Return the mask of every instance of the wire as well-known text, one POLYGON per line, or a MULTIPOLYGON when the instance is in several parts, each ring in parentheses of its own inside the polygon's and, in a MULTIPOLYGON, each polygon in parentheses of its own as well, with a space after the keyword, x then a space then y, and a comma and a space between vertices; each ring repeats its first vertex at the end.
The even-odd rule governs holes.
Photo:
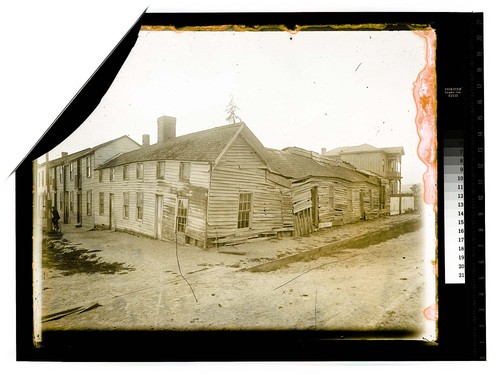
POLYGON ((175 247, 177 263, 179 272, 182 278, 183 278, 190 288, 194 297, 196 302, 198 302, 197 298, 193 289, 191 285, 188 281, 183 274, 181 270, 178 254, 177 237, 177 231, 175 231, 175 247))

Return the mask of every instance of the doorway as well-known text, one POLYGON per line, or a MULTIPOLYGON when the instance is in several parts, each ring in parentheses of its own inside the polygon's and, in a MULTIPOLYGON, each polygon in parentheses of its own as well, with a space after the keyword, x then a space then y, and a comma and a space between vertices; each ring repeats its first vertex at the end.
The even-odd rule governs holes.
POLYGON ((115 194, 111 193, 109 195, 109 228, 110 230, 114 230, 115 229, 115 225, 114 206, 114 195, 115 194))
POLYGON ((161 195, 156 195, 155 206, 155 239, 162 239, 163 216, 163 196, 161 195))

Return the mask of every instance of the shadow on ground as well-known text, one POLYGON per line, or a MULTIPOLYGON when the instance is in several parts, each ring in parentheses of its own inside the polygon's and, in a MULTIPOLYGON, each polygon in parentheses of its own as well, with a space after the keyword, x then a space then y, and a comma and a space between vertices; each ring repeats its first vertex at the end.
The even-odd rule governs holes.
POLYGON ((129 266, 125 266, 125 263, 115 262, 111 263, 103 261, 97 254, 102 250, 90 250, 82 248, 78 248, 76 245, 71 243, 58 234, 50 235, 44 236, 42 245, 43 247, 42 256, 43 268, 53 268, 62 271, 63 275, 67 276, 80 273, 91 274, 97 273, 106 274, 125 273, 136 270, 129 266))

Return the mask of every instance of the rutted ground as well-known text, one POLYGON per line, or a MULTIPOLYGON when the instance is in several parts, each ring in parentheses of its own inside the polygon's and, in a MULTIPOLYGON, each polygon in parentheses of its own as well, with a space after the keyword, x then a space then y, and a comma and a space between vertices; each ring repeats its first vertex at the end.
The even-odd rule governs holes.
POLYGON ((378 244, 356 249, 345 248, 315 260, 295 262, 270 272, 247 272, 242 269, 263 262, 266 247, 274 249, 272 259, 295 252, 291 245, 300 241, 307 250, 319 241, 317 237, 290 240, 286 239, 252 244, 256 250, 247 245, 238 248, 245 256, 221 253, 214 249, 208 251, 186 246, 175 248, 175 245, 116 232, 88 231, 73 231, 64 235, 68 252, 77 251, 96 265, 92 272, 70 274, 62 267, 47 263, 44 269, 43 316, 79 306, 85 307, 98 303, 98 308, 43 323, 44 329, 168 329, 181 330, 220 329, 265 329, 404 330, 421 330, 424 325, 423 314, 424 268, 432 265, 424 263, 422 248, 422 229, 378 244), (111 264, 115 272, 110 274, 111 264))

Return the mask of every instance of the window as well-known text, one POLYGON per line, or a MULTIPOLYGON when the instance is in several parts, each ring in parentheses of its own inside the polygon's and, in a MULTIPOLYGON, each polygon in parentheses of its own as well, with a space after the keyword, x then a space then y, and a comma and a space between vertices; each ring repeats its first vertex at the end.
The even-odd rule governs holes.
POLYGON ((104 215, 104 194, 105 193, 101 192, 99 194, 99 215, 104 215))
POLYGON ((62 213, 64 205, 63 201, 64 203, 63 199, 63 195, 61 193, 60 198, 60 210, 62 213))
POLYGON ((348 189, 347 192, 347 210, 349 211, 353 211, 353 193, 352 189, 348 189))
POLYGON ((126 219, 130 218, 129 217, 129 200, 130 196, 129 192, 124 192, 123 195, 123 217, 126 219))
POLYGON ((182 233, 186 233, 187 218, 188 200, 186 199, 178 199, 177 204, 176 226, 176 231, 182 233))
POLYGON ((144 196, 143 192, 140 192, 136 193, 136 219, 138 220, 142 220, 143 218, 143 210, 144 200, 144 196))
POLYGON ((69 202, 69 206, 70 212, 74 212, 74 191, 70 191, 69 202))
POLYGON ((144 177, 144 167, 143 163, 138 163, 136 167, 136 178, 142 180, 144 177))
POLYGON ((128 165, 124 165, 123 168, 123 180, 128 180, 129 178, 129 167, 128 165))
POLYGON ((109 179, 110 181, 114 181, 115 177, 115 172, 114 168, 110 168, 109 179))
POLYGON ((248 228, 250 225, 250 221, 252 201, 252 193, 240 193, 239 199, 238 220, 238 228, 248 228))
POLYGON ((164 179, 165 177, 165 162, 163 161, 158 161, 157 164, 157 179, 164 179))
POLYGON ((329 207, 330 211, 334 211, 335 209, 335 189, 333 184, 329 186, 329 196, 328 194, 329 207))
POLYGON ((73 162, 70 162, 69 166, 70 172, 70 180, 73 181, 74 177, 74 169, 73 162))
POLYGON ((92 215, 92 191, 90 190, 88 190, 86 195, 87 199, 87 215, 92 215))
POLYGON ((61 166, 62 167, 58 167, 59 173, 59 177, 60 183, 63 183, 63 167, 61 166))
POLYGON ((91 158, 90 156, 86 156, 86 172, 87 178, 91 178, 92 176, 91 162, 91 158))
POLYGON ((190 163, 186 162, 182 162, 180 163, 179 172, 179 180, 182 181, 189 181, 190 175, 190 163))
POLYGON ((99 182, 103 182, 103 171, 101 168, 99 171, 99 182))

